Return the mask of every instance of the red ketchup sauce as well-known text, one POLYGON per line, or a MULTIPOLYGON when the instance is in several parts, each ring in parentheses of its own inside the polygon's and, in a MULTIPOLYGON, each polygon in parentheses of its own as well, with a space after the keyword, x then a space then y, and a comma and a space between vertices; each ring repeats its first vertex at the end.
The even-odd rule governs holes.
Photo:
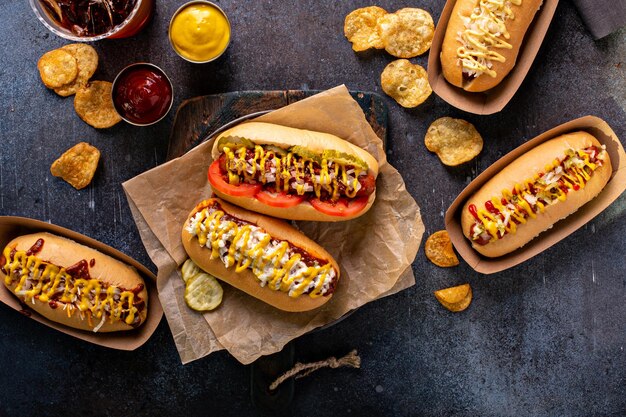
POLYGON ((40 238, 41 239, 38 239, 26 253, 27 256, 31 256, 36 254, 42 250, 44 244, 44 240, 40 238))
POLYGON ((479 220, 479 218, 477 214, 477 209, 475 205, 474 204, 470 204, 468 208, 469 211, 472 216, 477 220, 479 220))
POLYGON ((140 64, 125 69, 116 80, 113 92, 113 100, 117 111, 123 118, 132 123, 143 125, 155 122, 162 118, 169 111, 173 97, 171 83, 161 70, 153 66, 140 64))

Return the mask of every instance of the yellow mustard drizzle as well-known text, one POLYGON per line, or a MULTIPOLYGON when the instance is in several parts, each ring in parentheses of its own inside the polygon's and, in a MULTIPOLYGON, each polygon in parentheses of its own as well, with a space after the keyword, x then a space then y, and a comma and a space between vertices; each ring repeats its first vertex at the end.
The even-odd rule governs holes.
POLYGON ((225 213, 221 210, 205 208, 198 214, 201 220, 196 223, 195 233, 201 246, 205 246, 211 250, 211 259, 220 258, 220 242, 226 234, 233 233, 228 250, 225 255, 226 259, 226 267, 234 266, 236 272, 241 272, 247 269, 251 269, 257 278, 262 281, 259 276, 268 264, 272 266, 270 275, 266 282, 270 289, 288 292, 290 297, 299 297, 317 277, 316 286, 308 293, 313 299, 322 295, 323 284, 333 271, 332 263, 308 266, 296 274, 290 274, 291 270, 301 261, 302 255, 296 252, 289 253, 289 242, 281 241, 273 247, 273 251, 267 255, 266 250, 270 248, 272 239, 269 234, 263 232, 263 237, 254 246, 250 247, 250 241, 254 226, 247 224, 238 224, 234 221, 224 220, 225 213), (286 253, 289 259, 283 263, 286 253))
POLYGON ((505 62, 505 56, 492 49, 511 49, 512 45, 505 40, 510 40, 510 34, 506 27, 506 20, 512 20, 516 17, 508 4, 513 4, 517 6, 521 6, 522 0, 480 0, 470 17, 465 29, 459 33, 463 45, 457 49, 457 55, 461 61, 462 67, 472 74, 479 75, 483 73, 495 78, 498 73, 491 69, 491 61, 505 62))
POLYGON ((304 177, 309 174, 312 182, 315 195, 320 198, 322 188, 331 194, 331 200, 337 200, 340 196, 339 179, 346 185, 345 192, 347 197, 354 198, 358 191, 359 182, 358 177, 363 170, 354 165, 354 178, 349 182, 348 177, 348 169, 346 164, 322 158, 319 175, 315 174, 315 165, 312 159, 289 152, 282 156, 272 150, 267 150, 257 144, 254 149, 254 160, 249 164, 245 162, 247 148, 243 147, 233 151, 230 147, 224 147, 223 151, 228 160, 227 167, 229 183, 235 185, 240 183, 241 175, 246 179, 254 179, 257 175, 257 168, 260 178, 256 179, 265 185, 268 181, 266 176, 267 170, 267 161, 271 158, 275 167, 275 184, 276 192, 287 192, 290 186, 289 182, 292 178, 292 168, 295 181, 295 190, 298 195, 304 195, 306 191, 304 177))
MULTIPOLYGON (((601 165, 601 163, 591 163, 589 153, 580 150, 576 153, 571 149, 566 152, 566 157, 561 160, 557 158, 545 166, 546 175, 542 176, 536 174, 531 178, 516 184, 511 191, 504 189, 499 197, 494 197, 489 201, 500 213, 509 212, 512 219, 516 220, 521 224, 526 223, 528 217, 536 219, 536 211, 544 212, 546 207, 540 200, 544 200, 549 204, 553 204, 567 200, 567 192, 560 187, 558 181, 542 186, 539 181, 547 177, 549 173, 555 171, 559 166, 563 166, 563 172, 560 178, 567 189, 571 192, 584 188, 586 183, 591 177, 591 173, 601 165), (571 161, 575 155, 584 162, 582 166, 575 166, 571 161), (536 199, 535 208, 527 201, 526 196, 530 196, 530 200, 536 199), (514 206, 514 210, 510 209, 510 204, 514 206), (566 168, 569 161, 570 167, 566 168), (502 203, 503 199, 507 204, 502 203)), ((499 214, 494 214, 485 207, 476 210, 477 219, 476 223, 491 236, 490 243, 500 238, 506 233, 515 233, 517 229, 515 221, 509 220, 505 225, 499 214)))
POLYGON ((5 285, 10 286, 15 279, 19 279, 18 283, 13 292, 18 295, 23 292, 25 302, 32 302, 37 296, 40 302, 52 301, 63 281, 64 289, 59 301, 67 304, 68 318, 72 315, 74 309, 78 309, 81 313, 90 312, 86 317, 90 320, 91 315, 101 319, 103 314, 108 313, 112 323, 114 318, 119 320, 123 314, 127 314, 124 320, 129 326, 133 323, 138 310, 133 304, 135 294, 131 291, 119 291, 119 300, 113 299, 118 287, 109 285, 106 289, 106 297, 101 299, 102 284, 98 279, 92 279, 74 278, 63 268, 44 262, 39 258, 33 255, 28 256, 25 251, 16 251, 11 259, 12 249, 7 246, 3 253, 8 262, 4 268, 8 273, 5 278, 5 285), (29 280, 31 284, 31 289, 24 291, 26 285, 29 280), (128 308, 123 308, 124 302, 128 302, 128 308), (91 290, 95 291, 95 295, 91 295, 91 290), (45 264, 44 268, 40 269, 41 264, 45 264))

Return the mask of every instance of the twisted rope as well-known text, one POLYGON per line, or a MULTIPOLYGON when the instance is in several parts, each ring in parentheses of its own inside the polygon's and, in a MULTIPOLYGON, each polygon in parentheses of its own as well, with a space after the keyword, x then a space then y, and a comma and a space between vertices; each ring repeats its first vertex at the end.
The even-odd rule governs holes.
POLYGON ((361 360, 356 350, 352 350, 350 353, 339 359, 332 357, 321 361, 304 364, 299 362, 295 364, 293 368, 280 376, 269 386, 269 389, 273 391, 282 383, 286 380, 292 377, 296 379, 304 377, 317 370, 325 367, 336 368, 347 366, 354 368, 360 368, 361 360))

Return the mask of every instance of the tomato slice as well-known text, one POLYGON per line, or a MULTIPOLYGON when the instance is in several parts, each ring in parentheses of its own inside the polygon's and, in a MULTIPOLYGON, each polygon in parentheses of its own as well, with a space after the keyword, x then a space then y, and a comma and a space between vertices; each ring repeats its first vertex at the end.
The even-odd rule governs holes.
POLYGON ((208 172, 208 179, 213 189, 228 195, 238 197, 254 197, 262 188, 262 184, 255 184, 241 183, 238 185, 232 185, 225 180, 219 165, 219 160, 215 160, 210 166, 208 172))
POLYGON ((363 210, 367 205, 369 198, 368 196, 352 199, 340 198, 337 202, 327 201, 323 201, 317 198, 310 199, 309 201, 315 209, 325 214, 344 217, 347 216, 351 216, 363 210))
POLYGON ((296 194, 290 194, 282 192, 278 193, 269 191, 267 190, 263 190, 256 194, 255 198, 261 202, 270 206, 284 208, 296 206, 305 200, 305 195, 301 196, 296 194))

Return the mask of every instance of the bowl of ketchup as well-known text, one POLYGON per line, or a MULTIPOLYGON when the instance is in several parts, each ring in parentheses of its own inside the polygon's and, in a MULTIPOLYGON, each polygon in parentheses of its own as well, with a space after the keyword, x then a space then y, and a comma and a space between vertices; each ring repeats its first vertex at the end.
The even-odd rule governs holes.
POLYGON ((115 79, 112 86, 112 97, 115 108, 124 121, 137 126, 146 126, 156 123, 165 117, 173 105, 173 90, 171 82, 165 73, 158 66, 148 63, 137 63, 124 68, 115 79))

